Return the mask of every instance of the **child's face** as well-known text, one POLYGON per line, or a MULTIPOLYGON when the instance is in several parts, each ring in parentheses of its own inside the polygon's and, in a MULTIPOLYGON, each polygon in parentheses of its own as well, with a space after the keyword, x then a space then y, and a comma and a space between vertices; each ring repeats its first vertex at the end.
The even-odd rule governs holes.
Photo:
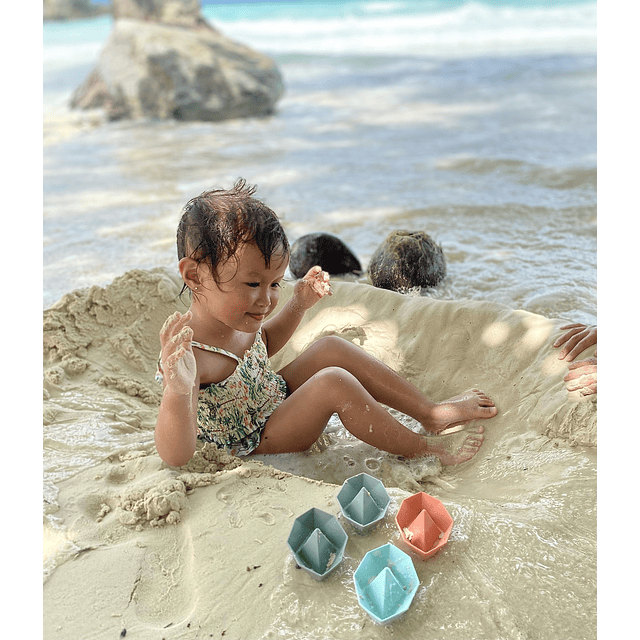
POLYGON ((204 282, 203 301, 208 307, 207 311, 226 326, 235 330, 251 333, 258 330, 266 318, 274 309, 278 303, 280 292, 280 285, 289 262, 288 254, 281 256, 273 255, 269 267, 265 266, 264 256, 258 247, 252 243, 242 244, 233 259, 217 267, 219 285, 211 277, 204 282))

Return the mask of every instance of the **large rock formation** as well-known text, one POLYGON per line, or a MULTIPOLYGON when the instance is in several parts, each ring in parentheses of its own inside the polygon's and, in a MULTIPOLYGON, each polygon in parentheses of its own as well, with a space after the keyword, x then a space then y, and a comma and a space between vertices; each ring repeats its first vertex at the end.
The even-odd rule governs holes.
POLYGON ((107 5, 97 5, 92 3, 91 0, 43 0, 43 20, 68 20, 92 17, 110 12, 111 8, 107 5))
POLYGON ((116 20, 126 18, 141 20, 152 20, 172 24, 180 24, 184 26, 194 26, 205 23, 200 13, 201 0, 113 0, 113 15, 116 20))
POLYGON ((84 109, 103 108, 110 120, 125 118, 151 118, 213 121, 239 117, 273 114, 275 104, 283 92, 282 76, 270 58, 224 36, 200 16, 200 0, 113 0, 114 27, 100 55, 98 64, 72 97, 71 107, 84 109))

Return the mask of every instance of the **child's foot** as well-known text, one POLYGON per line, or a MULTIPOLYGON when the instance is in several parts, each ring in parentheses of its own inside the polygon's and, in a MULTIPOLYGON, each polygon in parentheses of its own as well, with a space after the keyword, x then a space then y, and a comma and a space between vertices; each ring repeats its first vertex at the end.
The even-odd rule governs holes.
POLYGON ((493 402, 485 393, 478 389, 471 389, 461 394, 436 404, 431 411, 430 419, 422 423, 426 431, 437 434, 447 428, 458 425, 465 424, 478 419, 486 419, 494 417, 498 412, 493 402))
POLYGON ((443 466, 447 466, 459 464, 468 461, 476 455, 482 445, 484 438, 482 434, 484 427, 479 426, 476 433, 470 433, 465 439, 461 446, 454 453, 450 452, 439 446, 429 446, 429 453, 437 456, 440 460, 443 466))

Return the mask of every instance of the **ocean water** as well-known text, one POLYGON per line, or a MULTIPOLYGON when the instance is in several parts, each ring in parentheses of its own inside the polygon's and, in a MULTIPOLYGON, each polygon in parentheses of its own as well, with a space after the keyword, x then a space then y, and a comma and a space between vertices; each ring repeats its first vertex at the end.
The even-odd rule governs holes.
POLYGON ((344 2, 277 2, 205 3, 203 15, 226 35, 274 57, 283 74, 286 90, 273 117, 216 123, 118 122, 84 128, 79 135, 69 135, 64 127, 69 96, 90 71, 111 28, 111 17, 43 25, 44 161, 44 307, 48 307, 69 290, 104 284, 131 268, 175 267, 174 233, 181 205, 205 188, 229 186, 240 175, 258 186, 257 194, 279 214, 292 242, 305 233, 321 230, 339 235, 366 266, 377 246, 393 229, 423 229, 444 248, 449 273, 442 287, 422 294, 449 299, 486 299, 569 321, 596 322, 596 2, 438 2, 353 0, 344 2))
MULTIPOLYGON (((388 0, 205 3, 202 13, 223 33, 273 57, 282 72, 286 91, 273 116, 214 123, 145 121, 104 123, 92 115, 69 113, 69 96, 90 72, 113 25, 109 17, 43 25, 43 95, 45 139, 43 173, 43 306, 46 310, 70 290, 108 284, 131 269, 176 268, 175 229, 183 203, 207 188, 230 186, 239 176, 258 186, 257 195, 279 214, 291 241, 308 232, 325 231, 342 237, 364 266, 387 234, 396 229, 424 230, 443 246, 448 276, 439 288, 410 293, 449 300, 486 300, 570 322, 597 322, 596 3, 592 1, 388 0)), ((88 406, 91 417, 67 424, 65 414, 45 427, 44 478, 47 523, 57 531, 66 526, 56 515, 57 484, 117 451, 153 440, 151 431, 125 431, 102 419, 118 410, 114 407, 88 406)), ((574 454, 586 470, 570 478, 578 484, 595 485, 595 454, 574 454)), ((64 549, 45 561, 46 576, 75 551, 64 549)), ((476 485, 475 470, 460 473, 460 489, 476 485)), ((549 478, 565 477, 565 462, 549 471, 549 478)), ((333 419, 328 430, 337 441, 344 432, 333 419)), ((69 402, 88 403, 80 390, 69 402)))

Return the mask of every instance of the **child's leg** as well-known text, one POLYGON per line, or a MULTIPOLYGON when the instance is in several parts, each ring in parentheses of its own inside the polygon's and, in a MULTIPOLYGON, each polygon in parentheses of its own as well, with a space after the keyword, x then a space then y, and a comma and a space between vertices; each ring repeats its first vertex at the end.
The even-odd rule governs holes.
POLYGON ((493 401, 480 390, 474 389, 439 403, 431 402, 414 386, 391 369, 362 349, 343 339, 336 337, 327 337, 317 341, 293 361, 279 372, 286 380, 291 391, 298 388, 319 371, 327 367, 336 366, 345 369, 355 376, 370 394, 379 402, 395 409, 418 420, 428 432, 437 433, 450 426, 493 417, 498 413, 493 401))
POLYGON ((477 432, 467 436, 462 446, 454 453, 450 453, 440 446, 430 446, 426 437, 410 430, 393 418, 372 396, 352 374, 338 367, 326 367, 299 386, 273 413, 264 430, 260 446, 255 451, 260 454, 293 452, 306 450, 318 439, 331 415, 337 413, 346 429, 359 439, 377 448, 396 455, 411 457, 430 454, 437 455, 444 465, 456 464, 470 459, 476 454, 483 441, 483 427, 478 427, 477 432))

